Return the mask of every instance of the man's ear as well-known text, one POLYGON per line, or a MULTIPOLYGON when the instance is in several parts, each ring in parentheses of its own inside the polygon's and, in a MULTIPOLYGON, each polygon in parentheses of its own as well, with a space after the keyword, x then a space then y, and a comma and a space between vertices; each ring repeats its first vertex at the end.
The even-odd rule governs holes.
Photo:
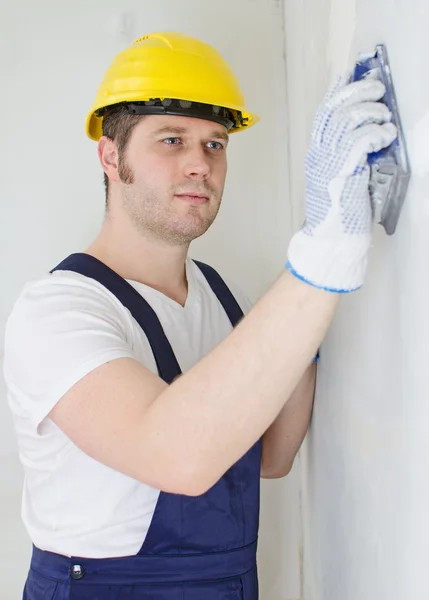
POLYGON ((116 143, 106 136, 102 136, 98 143, 98 154, 101 165, 109 180, 114 181, 118 181, 120 180, 118 172, 118 153, 116 143))

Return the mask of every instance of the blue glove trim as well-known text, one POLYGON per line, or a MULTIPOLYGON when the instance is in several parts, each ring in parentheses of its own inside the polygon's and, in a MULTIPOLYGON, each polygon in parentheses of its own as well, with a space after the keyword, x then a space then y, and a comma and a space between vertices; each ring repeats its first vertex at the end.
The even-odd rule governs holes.
POLYGON ((335 289, 317 285, 304 277, 295 271, 290 262, 288 261, 285 266, 295 277, 304 282, 318 289, 333 293, 344 294, 350 293, 359 290, 360 286, 356 288, 350 289, 335 289))
POLYGON ((317 363, 320 357, 320 353, 318 350, 317 353, 314 358, 313 357, 312 363, 317 363))

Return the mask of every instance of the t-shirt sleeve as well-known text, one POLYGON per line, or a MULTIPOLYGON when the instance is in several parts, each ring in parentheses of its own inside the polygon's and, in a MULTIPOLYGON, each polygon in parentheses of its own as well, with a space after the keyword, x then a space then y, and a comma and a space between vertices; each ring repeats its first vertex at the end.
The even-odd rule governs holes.
POLYGON ((26 287, 15 304, 6 325, 4 363, 3 368, 9 400, 13 412, 31 419, 37 427, 66 392, 88 373, 105 363, 118 358, 133 357, 132 348, 127 338, 127 316, 125 310, 114 297, 98 283, 77 274, 58 272, 26 287))

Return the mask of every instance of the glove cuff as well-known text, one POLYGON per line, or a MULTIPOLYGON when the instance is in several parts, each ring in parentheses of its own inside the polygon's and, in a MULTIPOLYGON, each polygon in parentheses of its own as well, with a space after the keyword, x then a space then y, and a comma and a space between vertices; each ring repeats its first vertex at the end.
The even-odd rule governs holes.
POLYGON ((362 234, 354 236, 349 234, 341 234, 323 239, 317 236, 308 235, 301 230, 294 235, 289 245, 288 254, 288 260, 286 267, 292 274, 306 283, 329 292, 343 294, 358 290, 363 283, 367 265, 367 254, 371 240, 371 234, 362 234))

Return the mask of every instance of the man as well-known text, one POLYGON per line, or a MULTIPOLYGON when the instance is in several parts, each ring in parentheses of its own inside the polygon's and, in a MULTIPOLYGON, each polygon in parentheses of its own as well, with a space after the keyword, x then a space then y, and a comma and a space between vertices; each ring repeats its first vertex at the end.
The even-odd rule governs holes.
POLYGON ((35 548, 24 594, 26 600, 62 600, 156 600, 257 600, 258 594, 256 563, 260 477, 278 477, 287 474, 308 427, 315 377, 313 361, 342 294, 359 288, 363 282, 372 224, 368 185, 367 153, 389 145, 396 136, 387 108, 380 101, 385 90, 379 81, 349 82, 342 77, 329 92, 316 116, 306 164, 306 222, 290 243, 286 270, 261 300, 250 310, 240 292, 230 290, 214 270, 188 258, 189 243, 207 230, 219 210, 226 173, 226 150, 229 134, 252 126, 258 119, 246 110, 239 86, 229 67, 214 49, 192 38, 171 32, 145 36, 116 57, 105 76, 87 121, 87 135, 98 142, 98 155, 105 174, 107 211, 101 232, 86 252, 73 254, 44 278, 25 287, 7 323, 4 373, 26 477, 23 500, 23 518, 35 548))

